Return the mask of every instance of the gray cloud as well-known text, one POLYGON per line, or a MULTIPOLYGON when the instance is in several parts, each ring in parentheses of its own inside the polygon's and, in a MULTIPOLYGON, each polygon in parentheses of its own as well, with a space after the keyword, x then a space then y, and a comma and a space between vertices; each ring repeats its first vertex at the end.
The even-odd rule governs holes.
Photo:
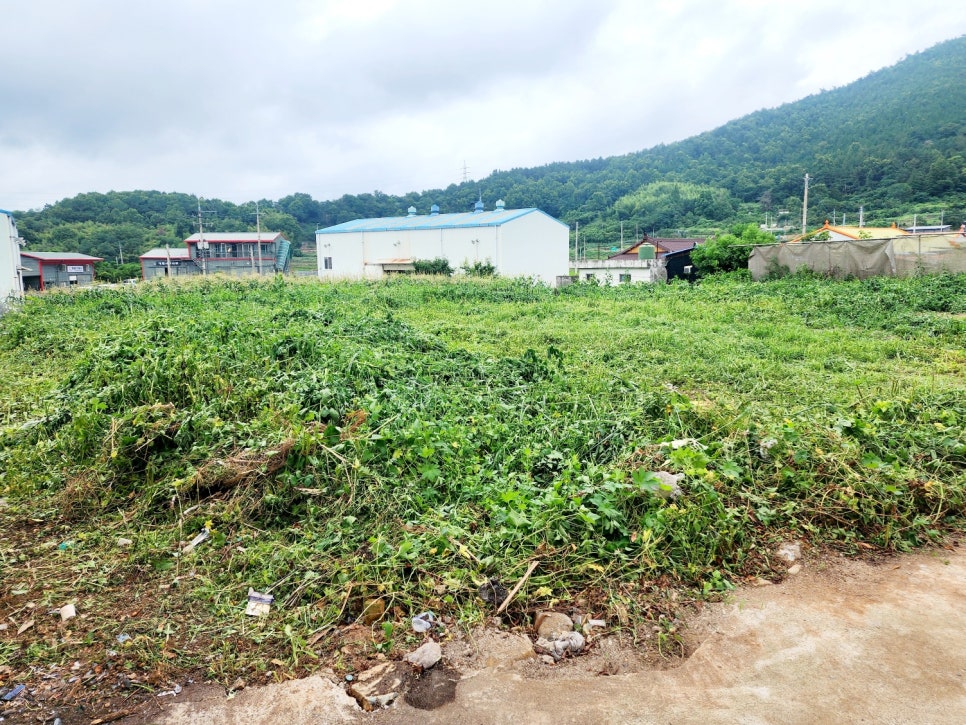
POLYGON ((5 32, 0 47, 0 164, 16 171, 0 182, 0 208, 28 208, 84 191, 135 188, 187 191, 239 201, 305 191, 321 198, 378 189, 393 193, 443 186, 458 180, 464 159, 476 178, 491 170, 631 152, 705 131, 738 116, 846 83, 952 35, 948 29, 965 26, 966 9, 937 0, 922 0, 913 7, 901 0, 848 4, 814 0, 806 7, 778 5, 762 0, 648 0, 491 1, 485 8, 436 0, 281 0, 272 5, 246 0, 173 0, 133 3, 120 0, 35 0, 4 11, 5 32))

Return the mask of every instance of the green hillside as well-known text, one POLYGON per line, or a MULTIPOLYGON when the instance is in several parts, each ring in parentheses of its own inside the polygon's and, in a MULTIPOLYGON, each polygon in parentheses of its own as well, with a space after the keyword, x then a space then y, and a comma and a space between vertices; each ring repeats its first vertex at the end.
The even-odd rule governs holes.
MULTIPOLYGON (((574 226, 579 221, 583 241, 612 246, 623 222, 626 234, 644 231, 654 234, 702 236, 739 222, 763 222, 766 216, 792 226, 800 223, 804 174, 812 176, 808 216, 815 224, 847 213, 855 221, 862 206, 869 224, 910 223, 915 214, 920 222, 961 221, 966 217, 966 92, 960 78, 966 63, 966 36, 937 45, 851 84, 772 109, 758 111, 709 132, 685 140, 621 156, 498 171, 479 181, 397 196, 377 192, 320 201, 303 192, 263 203, 265 227, 284 231, 295 241, 311 241, 315 228, 362 217, 404 214, 410 204, 425 212, 435 202, 446 212, 470 209, 480 193, 489 206, 502 197, 510 208, 536 206, 574 226)), ((114 260, 131 257, 155 245, 179 242, 197 228, 197 199, 186 194, 137 191, 82 194, 36 211, 17 213, 19 225, 31 248, 54 250, 74 249, 114 260)), ((205 199, 205 226, 213 231, 254 230, 255 206, 205 199)), ((673 107, 654 111, 673 115, 673 107)))

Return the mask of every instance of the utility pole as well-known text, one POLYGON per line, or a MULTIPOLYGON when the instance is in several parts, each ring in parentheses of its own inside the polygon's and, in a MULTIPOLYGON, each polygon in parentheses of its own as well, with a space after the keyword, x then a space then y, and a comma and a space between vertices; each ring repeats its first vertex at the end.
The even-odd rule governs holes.
MULTIPOLYGON (((199 237, 197 254, 202 260, 202 265, 203 275, 207 276, 208 270, 207 260, 210 248, 209 242, 204 239, 203 232, 202 210, 200 204, 201 198, 200 195, 197 199, 198 209, 199 237)), ((211 211, 206 211, 203 213, 215 213, 211 211)))
POLYGON ((575 241, 575 263, 580 260, 579 253, 579 221, 576 222, 575 241))
POLYGON ((256 217, 257 239, 258 267, 258 272, 259 276, 263 276, 261 241, 260 228, 260 215, 259 202, 256 200, 256 217))
POLYGON ((804 178, 804 195, 802 221, 802 233, 804 236, 807 232, 807 223, 808 201, 808 196, 809 182, 810 178, 807 172, 804 178))

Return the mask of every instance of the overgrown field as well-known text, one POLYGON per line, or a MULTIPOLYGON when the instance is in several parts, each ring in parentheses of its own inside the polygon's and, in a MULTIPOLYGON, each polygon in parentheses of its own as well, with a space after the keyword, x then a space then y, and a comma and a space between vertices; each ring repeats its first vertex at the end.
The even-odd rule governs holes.
POLYGON ((771 561, 776 544, 791 537, 845 550, 907 548, 939 538, 962 523, 966 490, 966 349, 966 276, 935 276, 906 280, 832 281, 803 277, 758 284, 735 280, 612 289, 580 284, 558 292, 522 281, 411 280, 334 284, 215 280, 43 295, 0 319, 0 568, 0 664, 16 675, 36 666, 108 661, 132 675, 200 670, 221 681, 312 669, 343 625, 359 618, 366 603, 387 609, 375 640, 387 652, 408 632, 408 617, 427 609, 463 622, 476 622, 490 610, 477 591, 491 577, 511 587, 534 561, 540 562, 508 610, 512 621, 523 622, 534 608, 578 601, 630 627, 661 610, 654 602, 671 587, 706 596, 751 576, 779 576, 771 561), (275 595, 270 616, 255 619, 242 614, 249 588, 275 595), (63 624, 50 611, 72 602, 80 616, 63 624), (188 553, 185 544, 207 529, 211 536, 188 553))

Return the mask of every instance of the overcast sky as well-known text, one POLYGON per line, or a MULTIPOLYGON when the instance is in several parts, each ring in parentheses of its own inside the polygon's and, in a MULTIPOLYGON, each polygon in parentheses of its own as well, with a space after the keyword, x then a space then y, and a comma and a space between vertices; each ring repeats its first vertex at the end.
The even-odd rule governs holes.
POLYGON ((966 4, 939 0, 811 0, 797 4, 765 0, 499 0, 473 3, 445 0, 0 0, 0 208, 25 210, 88 191, 148 189, 182 192, 240 202, 305 192, 320 200, 377 190, 392 194, 444 187, 468 177, 478 179, 495 170, 627 153, 689 137, 761 108, 769 108, 848 83, 939 42, 966 33, 966 4))

